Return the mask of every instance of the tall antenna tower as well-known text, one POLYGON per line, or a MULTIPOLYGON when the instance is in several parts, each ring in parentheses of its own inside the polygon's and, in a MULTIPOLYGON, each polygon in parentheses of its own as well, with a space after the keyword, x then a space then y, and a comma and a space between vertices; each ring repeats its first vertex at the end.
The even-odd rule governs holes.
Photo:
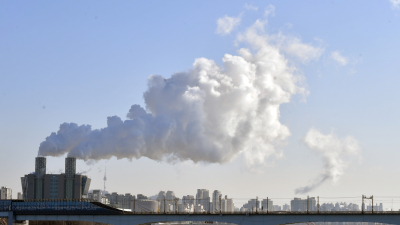
POLYGON ((105 172, 103 180, 104 180, 104 190, 103 191, 105 195, 106 187, 106 179, 107 181, 106 174, 106 165, 105 168, 105 172))

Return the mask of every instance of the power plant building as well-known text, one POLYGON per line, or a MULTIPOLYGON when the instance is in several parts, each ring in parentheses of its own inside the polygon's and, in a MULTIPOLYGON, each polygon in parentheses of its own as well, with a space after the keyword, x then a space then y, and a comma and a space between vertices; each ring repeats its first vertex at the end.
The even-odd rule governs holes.
POLYGON ((29 174, 21 177, 22 193, 22 198, 25 199, 80 199, 88 194, 91 179, 84 175, 76 174, 76 158, 69 157, 65 159, 65 174, 46 174, 46 157, 36 157, 35 162, 35 173, 29 174))

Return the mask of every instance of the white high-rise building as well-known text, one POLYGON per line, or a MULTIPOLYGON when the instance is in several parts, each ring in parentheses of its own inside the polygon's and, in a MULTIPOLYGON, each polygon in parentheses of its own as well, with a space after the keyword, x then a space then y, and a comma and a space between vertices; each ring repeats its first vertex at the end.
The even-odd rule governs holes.
POLYGON ((273 205, 273 201, 270 199, 263 199, 261 203, 261 210, 264 211, 274 211, 273 205))
POLYGON ((12 189, 10 188, 8 188, 4 186, 2 186, 1 189, 0 193, 1 191, 0 199, 12 199, 12 189))
POLYGON ((222 196, 221 192, 217 190, 216 189, 213 193, 212 198, 212 203, 211 210, 214 212, 219 212, 220 210, 220 199, 222 196))
POLYGON ((203 189, 199 189, 197 190, 196 199, 196 203, 197 207, 199 205, 204 206, 201 208, 205 211, 208 211, 210 203, 209 194, 209 190, 203 189))
MULTIPOLYGON (((317 209, 316 205, 316 201, 315 197, 310 197, 309 199, 293 198, 295 199, 291 200, 291 211, 307 211, 307 209, 310 211, 316 211, 317 209)), ((335 209, 338 211, 340 210, 340 206, 338 203, 335 205, 335 209)))
POLYGON ((134 202, 136 198, 135 195, 131 195, 130 193, 126 193, 124 197, 123 198, 123 208, 125 209, 129 209, 133 210, 134 208, 134 202))
POLYGON ((192 205, 196 204, 195 203, 195 199, 193 195, 186 195, 188 196, 183 196, 182 200, 182 204, 187 205, 187 204, 192 205))
POLYGON ((221 200, 222 213, 223 212, 234 212, 234 204, 232 199, 227 197, 227 195, 225 195, 225 198, 221 200))
POLYGON ((97 202, 101 202, 102 200, 102 195, 101 190, 93 190, 92 195, 92 199, 97 202))

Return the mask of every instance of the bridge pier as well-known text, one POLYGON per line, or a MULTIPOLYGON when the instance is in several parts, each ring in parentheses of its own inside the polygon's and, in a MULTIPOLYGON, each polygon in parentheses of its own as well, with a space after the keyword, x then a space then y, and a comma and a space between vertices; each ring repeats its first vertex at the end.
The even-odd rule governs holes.
POLYGON ((13 211, 9 211, 8 214, 8 225, 14 225, 14 221, 15 217, 14 216, 13 211))

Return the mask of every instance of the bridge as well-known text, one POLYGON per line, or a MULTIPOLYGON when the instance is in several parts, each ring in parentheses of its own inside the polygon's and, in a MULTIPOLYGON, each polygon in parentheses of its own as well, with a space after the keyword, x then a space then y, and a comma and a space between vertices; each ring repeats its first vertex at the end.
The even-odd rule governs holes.
POLYGON ((0 200, 0 218, 8 218, 8 225, 12 225, 16 222, 25 221, 83 221, 103 223, 117 225, 135 225, 162 222, 196 221, 200 222, 202 221, 231 223, 241 225, 269 225, 299 223, 312 222, 370 222, 392 224, 400 224, 400 212, 396 211, 372 212, 363 212, 359 211, 351 212, 345 211, 339 212, 321 212, 317 211, 303 212, 289 212, 285 211, 273 212, 261 212, 245 213, 241 212, 229 213, 174 213, 152 212, 142 213, 126 212, 104 205, 100 203, 86 200, 0 200))

